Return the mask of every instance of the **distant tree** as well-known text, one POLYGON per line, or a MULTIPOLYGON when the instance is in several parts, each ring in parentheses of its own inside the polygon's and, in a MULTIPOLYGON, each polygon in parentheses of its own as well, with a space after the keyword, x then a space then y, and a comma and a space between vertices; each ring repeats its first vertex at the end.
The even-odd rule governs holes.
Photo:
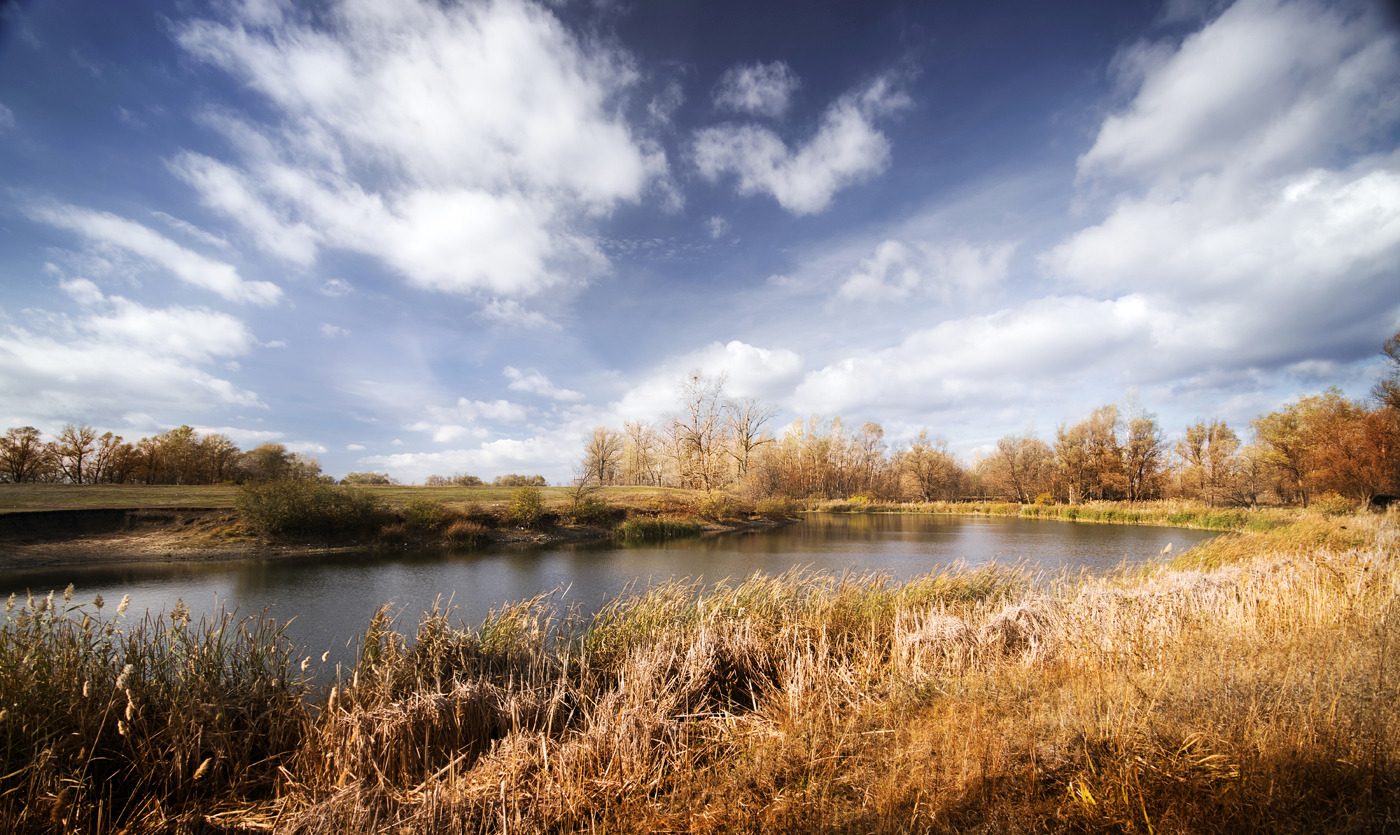
POLYGON ((10 428, 0 440, 0 473, 6 480, 16 482, 30 482, 39 480, 49 466, 49 451, 36 428, 31 426, 10 428))
POLYGON ((1400 410, 1400 331, 1385 342, 1382 351, 1386 358, 1386 368, 1383 375, 1377 382, 1372 391, 1373 397, 1383 405, 1394 410, 1400 410))
POLYGON ((1115 499, 1127 493, 1128 479, 1124 470, 1121 447, 1117 438, 1118 422, 1117 406, 1107 405, 1095 410, 1089 418, 1072 427, 1060 426, 1054 447, 1062 483, 1066 490, 1069 503, 1077 503, 1087 500, 1115 499))
POLYGON ((927 430, 922 430, 911 443, 908 451, 903 454, 901 463, 906 480, 915 495, 925 501, 957 498, 962 474, 961 467, 948 449, 947 442, 941 439, 930 441, 927 430))
POLYGON ((659 485, 662 480, 660 464, 661 439, 655 427, 645 422, 635 421, 624 423, 624 446, 621 465, 621 477, 623 483, 631 485, 659 485))
POLYGON ((722 485, 722 446, 724 424, 723 399, 724 376, 708 377, 696 370, 683 380, 680 388, 681 410, 669 418, 666 427, 677 457, 676 464, 684 486, 708 491, 722 485))
POLYGON ((615 483, 619 476, 619 470, 625 447, 625 438, 622 433, 599 426, 594 428, 591 437, 587 439, 578 477, 598 486, 603 486, 615 483))
POLYGON ((1185 466, 1184 478, 1198 497, 1214 507, 1221 499, 1234 493, 1236 475, 1238 467, 1237 454, 1240 444, 1235 432, 1223 421, 1215 420, 1208 425, 1202 421, 1190 426, 1176 446, 1176 453, 1185 466))
POLYGON ((215 433, 204 435, 195 445, 196 470, 199 480, 204 483, 221 483, 232 479, 236 462, 240 452, 236 444, 224 434, 215 433))
POLYGON ((1141 412, 1127 420, 1125 439, 1121 449, 1121 458, 1127 486, 1127 497, 1130 502, 1145 500, 1157 496, 1159 476, 1164 466, 1166 451, 1165 440, 1153 414, 1141 412))
POLYGON ((543 475, 526 476, 513 473, 496 477, 493 481, 493 486, 502 487, 521 487, 525 486, 540 487, 547 486, 548 482, 543 475))
POLYGON ((74 484, 81 484, 88 480, 92 480, 89 471, 97 437, 96 430, 85 424, 75 426, 69 422, 58 435, 56 450, 58 465, 64 478, 74 484))
POLYGON ((1051 492, 1055 473, 1055 455, 1049 445, 1032 435, 1011 435, 999 439, 995 450, 987 460, 984 468, 990 487, 1002 495, 1021 503, 1029 503, 1042 494, 1051 492))
POLYGON ((772 443, 774 439, 766 434, 765 426, 777 413, 776 405, 763 403, 752 397, 726 401, 724 408, 727 429, 730 437, 728 450, 736 465, 738 478, 742 480, 747 474, 754 451, 764 444, 772 443))
POLYGON ((375 472, 350 472, 338 482, 342 485, 391 485, 397 482, 387 474, 375 472))
POLYGON ((124 483, 129 480, 137 462, 134 447, 130 444, 124 442, 122 437, 109 431, 100 436, 93 460, 92 469, 94 483, 124 483))

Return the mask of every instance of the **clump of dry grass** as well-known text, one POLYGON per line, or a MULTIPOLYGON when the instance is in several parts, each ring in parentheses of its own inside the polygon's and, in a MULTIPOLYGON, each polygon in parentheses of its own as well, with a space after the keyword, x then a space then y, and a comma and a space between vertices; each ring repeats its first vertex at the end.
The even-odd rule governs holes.
POLYGON ((106 618, 100 597, 90 607, 72 602, 71 589, 60 598, 11 599, 0 638, 0 827, 8 831, 106 831, 142 821, 166 822, 222 803, 240 805, 274 796, 280 767, 301 744, 307 725, 300 684, 281 627, 264 617, 238 619, 231 614, 193 624, 182 604, 167 615, 148 615, 135 624, 124 624, 125 600, 106 618))

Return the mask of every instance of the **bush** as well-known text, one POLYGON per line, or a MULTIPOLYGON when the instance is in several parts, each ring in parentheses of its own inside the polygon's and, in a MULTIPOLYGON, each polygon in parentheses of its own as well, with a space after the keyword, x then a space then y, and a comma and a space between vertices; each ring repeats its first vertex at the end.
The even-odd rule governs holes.
POLYGON ((533 485, 524 485, 516 488, 512 494, 508 511, 508 517, 513 523, 526 528, 534 528, 540 525, 543 521, 545 514, 542 495, 538 487, 533 485))
POLYGON ((782 497, 776 497, 760 500, 756 505, 755 510, 757 514, 766 518, 776 520, 796 517, 801 512, 801 507, 793 499, 782 497))
POLYGON ((490 543, 489 531, 485 526, 465 519, 460 519, 451 523, 443 535, 444 540, 453 546, 470 547, 476 547, 490 543))
POLYGON ((419 498, 411 501, 404 506, 402 513, 405 523, 411 528, 427 531, 437 531, 447 526, 459 517, 458 513, 440 502, 429 499, 419 498))
POLYGON ((1313 501, 1311 507, 1325 516, 1338 516, 1350 514, 1354 509, 1352 502, 1334 492, 1329 492, 1313 501))
POLYGON ((740 509, 735 499, 727 493, 714 491, 707 494, 696 510, 696 514, 707 521, 718 522, 739 515, 740 509))
POLYGON ((614 507, 600 497, 588 495, 579 499, 572 514, 573 520, 577 524, 602 526, 609 527, 618 523, 625 517, 626 513, 625 509, 614 507))
POLYGON ((672 538, 692 537, 698 535, 702 529, 700 524, 692 520, 669 517, 646 518, 642 517, 634 517, 626 520, 618 530, 618 536, 625 541, 634 542, 659 541, 672 538))
POLYGON ((362 490, 301 480, 244 484, 235 496, 235 506, 245 524, 262 534, 270 536, 351 536, 374 530, 386 521, 388 515, 380 499, 362 490))

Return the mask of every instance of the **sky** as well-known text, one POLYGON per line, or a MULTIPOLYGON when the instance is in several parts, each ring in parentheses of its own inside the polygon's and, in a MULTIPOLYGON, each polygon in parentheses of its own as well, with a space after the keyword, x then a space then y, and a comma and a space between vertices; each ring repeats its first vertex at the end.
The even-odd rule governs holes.
POLYGON ((1400 15, 1377 0, 1125 0, 883 3, 864 0, 493 0, 212 0, 0 0, 0 428, 33 425, 52 436, 71 421, 136 439, 182 425, 226 434, 245 450, 270 441, 318 458, 328 474, 376 470, 413 483, 429 475, 535 473, 567 482, 593 427, 663 419, 688 374, 725 375, 725 392, 776 404, 775 430, 812 416, 881 424, 892 443, 927 430, 970 461, 1008 433, 1045 437, 1107 403, 1154 413, 1170 437, 1200 419, 1236 425, 1331 385, 1362 399, 1382 369, 1379 348, 1400 324, 1400 15))

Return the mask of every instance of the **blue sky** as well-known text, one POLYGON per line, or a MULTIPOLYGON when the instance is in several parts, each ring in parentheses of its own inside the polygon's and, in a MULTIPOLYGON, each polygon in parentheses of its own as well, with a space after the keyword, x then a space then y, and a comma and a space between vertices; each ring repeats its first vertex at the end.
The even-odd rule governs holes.
POLYGON ((1239 426, 1295 396, 1335 384, 1361 398, 1379 372, 1378 346, 1400 327, 1400 34, 1381 3, 1289 0, 1106 2, 427 2, 412 0, 101 2, 8 0, 0 17, 0 424, 56 431, 71 420, 137 438, 183 424, 228 435, 246 449, 269 440, 318 457, 330 474, 378 469, 411 483, 431 474, 533 472, 567 480, 590 427, 661 418, 689 370, 726 374, 728 393, 777 403, 780 426, 814 414, 881 423, 895 442, 926 428, 969 458, 1004 434, 1035 431, 1045 438, 1106 402, 1149 409, 1171 434, 1202 418, 1239 426))

